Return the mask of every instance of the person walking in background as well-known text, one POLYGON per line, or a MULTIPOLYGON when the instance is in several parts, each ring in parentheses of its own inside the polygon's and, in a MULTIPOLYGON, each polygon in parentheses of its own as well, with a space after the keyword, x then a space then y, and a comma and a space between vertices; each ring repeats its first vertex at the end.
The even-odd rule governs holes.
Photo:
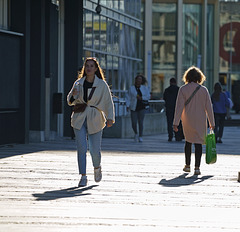
POLYGON ((232 103, 231 97, 229 91, 228 91, 225 89, 223 89, 223 91, 226 95, 229 101, 229 107, 227 107, 226 106, 227 110, 226 116, 227 120, 231 120, 231 116, 230 111, 231 110, 233 106, 233 101, 232 103))
POLYGON ((214 91, 211 97, 212 102, 213 106, 214 115, 215 121, 215 129, 214 131, 217 143, 222 143, 222 139, 224 126, 225 118, 227 114, 227 108, 231 107, 230 106, 230 103, 226 94, 222 91, 222 87, 220 83, 218 81, 214 86, 214 91))
POLYGON ((182 120, 183 129, 185 138, 185 165, 182 171, 190 172, 191 155, 192 145, 193 142, 195 146, 195 168, 194 175, 201 175, 200 168, 202 153, 202 145, 205 141, 205 137, 207 134, 207 118, 211 129, 214 129, 215 124, 214 120, 214 116, 212 107, 211 100, 209 93, 206 87, 202 85, 206 78, 199 68, 192 66, 184 73, 183 78, 185 85, 181 86, 178 93, 173 124, 173 128, 175 132, 177 132, 180 119, 182 120))
POLYGON ((72 88, 67 96, 67 101, 69 105, 74 107, 71 119, 71 125, 74 130, 77 148, 79 173, 81 176, 78 186, 82 187, 87 185, 86 166, 87 140, 88 138, 89 146, 89 150, 91 155, 94 168, 94 178, 97 183, 102 180, 101 160, 101 147, 102 131, 107 122, 107 127, 111 127, 115 121, 114 106, 110 90, 104 78, 103 72, 96 58, 86 58, 84 65, 81 71, 78 75, 78 79, 74 83, 72 88))
POLYGON ((146 84, 147 84, 146 78, 142 75, 137 75, 135 78, 135 84, 129 88, 126 98, 126 102, 127 110, 129 110, 129 108, 131 112, 131 116, 132 128, 135 134, 134 139, 136 141, 143 142, 142 135, 143 137, 143 125, 145 113, 146 109, 145 110, 146 104, 150 98, 150 94, 148 88, 146 84), (138 136, 137 123, 139 126, 139 134, 138 136))
MULTIPOLYGON (((179 89, 179 88, 177 85, 176 79, 173 76, 170 80, 170 86, 167 88, 165 90, 163 94, 163 98, 165 102, 166 113, 167 121, 168 137, 168 141, 172 141, 173 137, 173 122, 175 109, 176 101, 179 89)), ((179 125, 178 132, 176 132, 174 131, 176 141, 181 141, 183 138, 182 132, 182 128, 181 123, 179 125)))

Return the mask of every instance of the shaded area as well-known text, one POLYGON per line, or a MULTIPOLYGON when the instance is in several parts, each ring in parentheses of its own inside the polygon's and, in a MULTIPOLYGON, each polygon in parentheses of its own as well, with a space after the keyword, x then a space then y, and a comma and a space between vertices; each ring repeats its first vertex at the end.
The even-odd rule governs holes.
POLYGON ((159 185, 161 185, 165 187, 178 187, 185 186, 189 185, 198 184, 213 177, 213 176, 210 175, 206 176, 202 176, 200 177, 196 175, 191 176, 187 177, 189 175, 185 173, 181 175, 172 179, 166 180, 167 179, 162 179, 159 183, 159 185))
MULTIPOLYGON (((143 136, 143 143, 134 142, 133 138, 122 139, 120 138, 102 138, 102 152, 111 152, 128 153, 132 152, 137 153, 143 153, 170 154, 168 153, 184 154, 184 147, 185 141, 178 142, 174 141, 172 142, 168 142, 168 137, 167 133, 157 135, 143 136)), ((52 141, 47 141, 39 143, 21 144, 11 144, 0 146, 0 159, 18 155, 23 155, 31 153, 40 152, 47 152, 56 151, 60 153, 63 152, 76 152, 76 147, 75 140, 68 138, 62 138, 52 141)), ((240 127, 225 127, 224 130, 223 140, 223 144, 217 143, 217 154, 223 154, 240 155, 239 147, 239 141, 240 127)), ((203 155, 205 155, 205 145, 203 145, 203 155)), ((193 147, 192 153, 194 153, 194 149, 193 147)))
POLYGON ((62 198, 66 198, 75 197, 81 196, 90 195, 90 193, 83 193, 86 191, 98 186, 99 185, 93 185, 83 188, 75 187, 64 189, 59 190, 47 191, 43 193, 38 193, 32 194, 36 199, 38 201, 45 201, 54 200, 62 198))

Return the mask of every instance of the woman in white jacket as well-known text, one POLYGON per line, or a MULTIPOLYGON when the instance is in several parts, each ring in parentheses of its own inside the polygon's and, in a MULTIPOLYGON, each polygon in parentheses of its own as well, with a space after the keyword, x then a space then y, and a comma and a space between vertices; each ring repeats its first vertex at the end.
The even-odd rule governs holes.
POLYGON ((84 65, 67 97, 67 101, 70 106, 75 106, 71 118, 71 126, 73 127, 76 138, 78 157, 78 161, 79 173, 81 176, 78 187, 82 187, 87 185, 86 167, 87 137, 89 144, 89 150, 91 155, 94 168, 94 176, 96 183, 102 180, 101 164, 101 147, 102 131, 107 122, 107 127, 111 127, 115 121, 114 106, 110 90, 104 78, 103 72, 96 58, 87 58, 84 63, 84 65))
POLYGON ((141 75, 137 75, 135 78, 135 84, 132 86, 130 88, 127 95, 126 102, 127 110, 131 109, 131 117, 132 127, 135 134, 134 139, 137 143, 137 141, 141 142, 143 141, 142 137, 143 133, 143 124, 146 108, 145 110, 145 105, 143 101, 147 102, 150 98, 150 94, 148 89, 146 85, 146 79, 145 77, 141 75), (139 134, 138 136, 137 124, 139 124, 139 134))

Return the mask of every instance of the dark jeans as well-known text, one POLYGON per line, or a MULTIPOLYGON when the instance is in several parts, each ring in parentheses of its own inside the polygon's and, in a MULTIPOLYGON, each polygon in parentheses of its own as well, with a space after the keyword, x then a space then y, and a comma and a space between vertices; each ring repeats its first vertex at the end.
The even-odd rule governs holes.
MULTIPOLYGON (((195 146, 195 167, 200 167, 202 154, 202 144, 194 144, 195 146)), ((186 141, 185 144, 185 159, 186 165, 190 165, 191 161, 192 145, 193 144, 186 141)))
POLYGON ((224 114, 214 113, 215 121, 215 127, 214 132, 217 140, 217 138, 222 138, 223 133, 224 125, 226 114, 224 114))
POLYGON ((139 137, 142 137, 143 133, 143 124, 145 113, 146 110, 144 109, 137 111, 131 111, 131 116, 132 128, 135 134, 138 134, 137 129, 137 123, 139 126, 139 137))

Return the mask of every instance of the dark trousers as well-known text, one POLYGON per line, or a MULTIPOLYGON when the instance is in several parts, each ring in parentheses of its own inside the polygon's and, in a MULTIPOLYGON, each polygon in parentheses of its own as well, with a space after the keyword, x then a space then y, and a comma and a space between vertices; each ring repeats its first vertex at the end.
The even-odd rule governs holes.
MULTIPOLYGON (((200 167, 202 154, 202 144, 194 144, 195 146, 195 167, 200 167)), ((193 144, 186 141, 185 144, 185 159, 186 165, 190 165, 191 161, 192 145, 193 144)))
POLYGON ((168 136, 171 140, 173 137, 173 124, 174 116, 174 112, 166 112, 167 122, 168 136))
POLYGON ((214 113, 215 121, 215 127, 214 132, 217 140, 217 138, 222 138, 223 133, 224 125, 226 114, 224 114, 214 113))
POLYGON ((166 115, 167 119, 167 123, 168 135, 169 139, 172 139, 173 137, 173 133, 177 141, 181 141, 184 137, 182 127, 181 121, 178 127, 179 132, 175 132, 174 133, 173 128, 174 112, 168 112, 167 110, 166 115))

